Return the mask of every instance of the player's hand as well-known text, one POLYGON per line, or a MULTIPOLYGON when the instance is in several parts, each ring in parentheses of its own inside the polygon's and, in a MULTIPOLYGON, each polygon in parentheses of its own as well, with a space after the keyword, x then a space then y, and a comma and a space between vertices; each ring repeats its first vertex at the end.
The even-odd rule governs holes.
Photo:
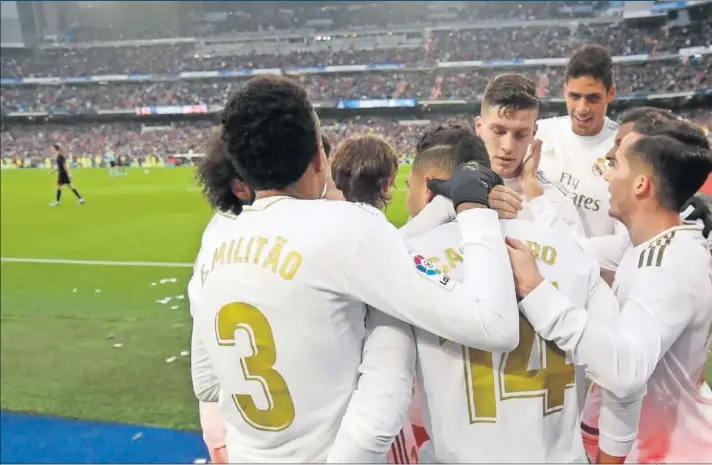
POLYGON ((518 212, 523 208, 521 196, 513 190, 505 186, 498 185, 494 187, 490 193, 489 198, 490 208, 494 209, 498 214, 499 219, 514 219, 518 216, 518 212))
POLYGON ((535 258, 531 250, 523 243, 519 240, 508 237, 505 240, 509 256, 513 271, 516 294, 520 298, 525 298, 544 281, 537 267, 535 258))
POLYGON ((540 162, 541 159, 542 141, 536 138, 529 146, 523 161, 521 176, 522 180, 528 180, 532 179, 536 180, 540 162))
POLYGON ((210 448, 209 451, 210 459, 210 463, 217 464, 225 464, 229 463, 228 460, 228 456, 226 446, 218 448, 210 448))
POLYGON ((529 146, 523 162, 521 178, 522 187, 526 198, 530 200, 543 194, 538 178, 538 174, 541 157, 542 141, 536 138, 529 146))
POLYGON ((710 211, 710 206, 700 194, 693 196, 682 208, 681 212, 689 211, 684 218, 687 221, 696 221, 700 220, 704 223, 703 232, 703 237, 708 238, 712 229, 712 214, 710 211))
POLYGON ((453 174, 448 180, 436 179, 432 179, 428 181, 428 188, 438 194, 442 195, 451 199, 456 210, 459 205, 463 203, 473 203, 483 205, 489 207, 489 194, 495 186, 504 184, 502 178, 496 173, 489 168, 485 167, 474 161, 470 161, 459 165, 453 174))

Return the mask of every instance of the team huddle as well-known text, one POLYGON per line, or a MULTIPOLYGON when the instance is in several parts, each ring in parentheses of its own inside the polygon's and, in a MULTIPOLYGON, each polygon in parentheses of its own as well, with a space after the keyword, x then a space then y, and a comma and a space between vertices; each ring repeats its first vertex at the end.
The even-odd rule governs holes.
POLYGON ((539 120, 540 104, 533 81, 516 73, 496 75, 487 86, 474 132, 466 125, 440 126, 421 135, 407 183, 408 224, 397 230, 384 216, 400 163, 389 142, 374 135, 353 136, 332 147, 321 134, 319 120, 303 88, 283 77, 256 77, 230 98, 198 174, 205 196, 217 211, 205 229, 188 291, 193 319, 192 374, 205 439, 213 462, 339 462, 362 463, 534 462, 617 463, 704 462, 712 459, 712 393, 704 378, 712 331, 712 216, 708 199, 697 193, 712 171, 710 143, 701 129, 660 109, 641 107, 628 110, 617 124, 606 117, 607 104, 615 98, 612 58, 605 48, 589 44, 575 51, 566 68, 567 117, 539 120))

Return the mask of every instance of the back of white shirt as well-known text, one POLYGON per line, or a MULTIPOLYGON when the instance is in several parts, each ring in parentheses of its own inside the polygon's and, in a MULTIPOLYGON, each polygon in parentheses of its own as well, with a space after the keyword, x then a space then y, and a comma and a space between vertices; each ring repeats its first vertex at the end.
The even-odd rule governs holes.
POLYGON ((410 385, 400 393, 389 391, 392 412, 373 412, 351 411, 365 339, 367 305, 410 324, 414 324, 458 342, 489 347, 511 347, 515 340, 516 302, 513 293, 513 281, 495 211, 477 208, 458 215, 463 232, 462 249, 468 261, 492 265, 468 268, 463 286, 444 276, 432 277, 424 271, 397 231, 380 212, 351 202, 270 197, 257 201, 229 222, 216 218, 204 235, 190 289, 191 308, 197 340, 202 342, 219 385, 221 411, 226 422, 228 455, 231 462, 293 461, 298 462, 324 462, 336 448, 338 457, 386 454, 390 420, 394 420, 393 437, 402 423, 398 396, 402 397, 402 413, 404 417, 410 397, 410 385), (467 285, 494 276, 491 287, 467 285), (448 309, 448 318, 443 318, 444 309, 448 309))
POLYGON ((570 196, 582 218, 587 237, 614 234, 615 220, 609 216, 610 195, 607 183, 603 176, 606 166, 605 154, 613 147, 619 125, 606 117, 602 132, 595 136, 579 136, 572 131, 570 117, 564 116, 538 121, 537 137, 543 141, 540 168, 551 181, 559 183, 570 192, 570 196))
MULTIPOLYGON (((424 423, 432 442, 421 449, 421 461, 446 462, 583 462, 585 458, 579 427, 579 404, 574 382, 585 382, 581 372, 576 373, 563 352, 538 337, 525 319, 520 318, 520 345, 510 353, 492 353, 469 348, 446 340, 414 327, 418 351, 417 371, 424 423)), ((558 230, 522 220, 501 221, 503 235, 516 238, 528 244, 537 253, 540 270, 547 279, 557 282, 559 288, 571 299, 581 305, 586 304, 591 276, 599 274, 595 261, 558 230)), ((460 234, 456 224, 452 222, 409 240, 411 247, 422 252, 432 266, 451 275, 456 280, 462 279, 463 262, 459 252, 460 234)))
POLYGON ((300 208, 284 209, 280 202, 298 202, 291 199, 277 199, 260 211, 247 208, 239 217, 230 222, 216 221, 203 237, 203 247, 196 262, 197 280, 190 294, 194 301, 193 316, 221 386, 220 404, 227 426, 227 441, 230 461, 325 461, 356 384, 365 332, 366 306, 329 290, 339 287, 344 274, 330 268, 330 263, 343 263, 352 251, 347 247, 348 241, 339 241, 340 247, 324 238, 349 237, 337 221, 325 221, 317 226, 323 234, 309 234, 305 228, 294 228, 289 225, 300 221, 300 208), (279 216, 271 214, 273 209, 281 209, 279 216))

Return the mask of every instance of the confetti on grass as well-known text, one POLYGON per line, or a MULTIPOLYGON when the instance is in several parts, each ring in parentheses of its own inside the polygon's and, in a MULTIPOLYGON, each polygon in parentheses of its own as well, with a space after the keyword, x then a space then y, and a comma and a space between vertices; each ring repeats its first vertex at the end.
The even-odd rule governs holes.
POLYGON ((189 350, 183 350, 185 351, 181 351, 180 355, 183 356, 187 356, 191 353, 190 352, 189 350))
POLYGON ((179 308, 179 306, 177 305, 173 305, 172 307, 171 305, 171 310, 175 310, 179 308))
POLYGON ((158 284, 156 282, 152 282, 151 285, 151 286, 155 286, 158 284))
POLYGON ((178 295, 174 297, 176 298, 175 299, 179 300, 183 300, 184 299, 184 295, 178 295))
POLYGON ((171 363, 175 361, 176 359, 177 361, 177 357, 173 356, 170 357, 166 359, 166 363, 171 363))
POLYGON ((176 283, 177 281, 177 279, 172 277, 170 278, 164 278, 159 281, 161 285, 162 284, 171 283, 176 283))
POLYGON ((75 288, 71 291, 74 293, 76 293, 78 290, 79 289, 75 288))
POLYGON ((121 343, 117 343, 112 345, 114 346, 112 347, 116 348, 120 348, 124 345, 121 343))
POLYGON ((95 293, 101 293, 102 292, 101 289, 95 289, 95 293))

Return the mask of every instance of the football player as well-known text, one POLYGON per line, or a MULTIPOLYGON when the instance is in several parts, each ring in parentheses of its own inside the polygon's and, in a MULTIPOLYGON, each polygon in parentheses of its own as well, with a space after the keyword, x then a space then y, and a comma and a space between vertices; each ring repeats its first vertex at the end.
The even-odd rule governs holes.
POLYGON ((491 201, 492 207, 505 212, 499 218, 533 220, 545 224, 570 228, 573 234, 584 236, 584 230, 578 211, 568 198, 569 192, 561 186, 548 180, 538 169, 541 153, 541 141, 535 140, 540 102, 536 95, 536 87, 533 81, 520 74, 508 73, 495 76, 485 88, 481 111, 475 122, 477 134, 484 140, 490 159, 492 169, 503 177, 505 185, 493 189, 491 201), (514 208, 507 204, 510 198, 515 198, 514 208), (530 155, 525 159, 528 147, 531 147, 530 155), (515 201, 524 199, 524 204, 515 201))
MULTIPOLYGON (((251 189, 242 181, 229 158, 219 129, 211 135, 206 155, 197 166, 196 177, 205 197, 216 213, 206 230, 213 230, 217 223, 230 221, 242 212, 243 205, 250 205, 253 195, 251 189)), ((199 401, 200 420, 204 439, 209 452, 211 463, 228 463, 225 434, 225 424, 219 409, 218 401, 219 384, 210 364, 206 350, 198 334, 194 328, 191 345, 191 375, 195 394, 199 401)), ((198 284, 199 274, 196 269, 188 286, 188 295, 193 317, 193 289, 198 284)))
POLYGON ((72 183, 72 178, 70 169, 67 163, 67 160, 59 144, 52 144, 52 152, 56 159, 57 168, 55 170, 58 174, 56 189, 56 200, 48 204, 53 207, 59 205, 62 194, 62 190, 65 185, 70 187, 70 189, 78 199, 78 203, 81 204, 85 203, 84 199, 79 193, 72 183))
POLYGON ((606 116, 608 104, 615 99, 616 93, 613 72, 613 63, 610 51, 600 45, 590 44, 581 47, 572 54, 566 67, 564 91, 568 115, 560 117, 545 119, 538 122, 537 138, 542 141, 540 168, 547 178, 561 185, 570 192, 570 197, 580 214, 587 237, 608 235, 625 230, 608 213, 609 196, 608 187, 603 177, 606 165, 605 155, 613 145, 618 125, 606 116))
MULTIPOLYGON (((412 387, 405 373, 400 384, 386 388, 377 381, 388 363, 362 364, 367 305, 446 338, 482 348, 508 350, 517 344, 517 311, 511 272, 495 212, 487 208, 490 190, 502 180, 492 171, 477 165, 461 166, 451 180, 438 187, 453 197, 463 238, 463 257, 468 263, 463 284, 454 283, 445 275, 432 273, 418 254, 411 254, 395 228, 379 213, 355 203, 321 200, 325 192, 327 163, 321 142, 319 121, 305 91, 297 84, 283 77, 260 77, 251 81, 227 101, 222 120, 223 136, 230 159, 256 194, 256 200, 228 225, 217 225, 205 235, 196 263, 199 280, 192 293, 195 326, 219 381, 221 411, 226 422, 229 461, 293 460, 298 461, 345 460, 370 461, 383 459, 404 418, 400 411, 408 405, 412 387), (375 400, 379 408, 351 409, 355 396, 375 400)), ((390 336, 378 339, 385 349, 406 335, 398 325, 383 324, 390 336)))
POLYGON ((609 391, 622 402, 631 399, 630 417, 640 414, 639 432, 623 426, 607 409, 605 399, 600 413, 599 426, 601 438, 599 460, 620 463, 625 460, 646 463, 707 461, 712 454, 712 404, 704 375, 710 344, 710 330, 712 323, 712 260, 699 227, 683 224, 678 211, 703 184, 712 170, 712 153, 695 142, 694 131, 678 126, 684 122, 672 121, 656 129, 658 135, 645 135, 635 131, 625 136, 617 150, 609 156, 609 166, 605 173, 611 191, 610 214, 626 225, 632 245, 623 256, 612 287, 618 301, 591 302, 586 309, 571 302, 540 275, 533 257, 523 244, 509 240, 509 248, 521 309, 538 333, 572 355, 574 362, 584 367, 593 381, 609 391), (642 407, 634 400, 647 391, 642 407), (607 324, 595 316, 606 313, 607 324))

